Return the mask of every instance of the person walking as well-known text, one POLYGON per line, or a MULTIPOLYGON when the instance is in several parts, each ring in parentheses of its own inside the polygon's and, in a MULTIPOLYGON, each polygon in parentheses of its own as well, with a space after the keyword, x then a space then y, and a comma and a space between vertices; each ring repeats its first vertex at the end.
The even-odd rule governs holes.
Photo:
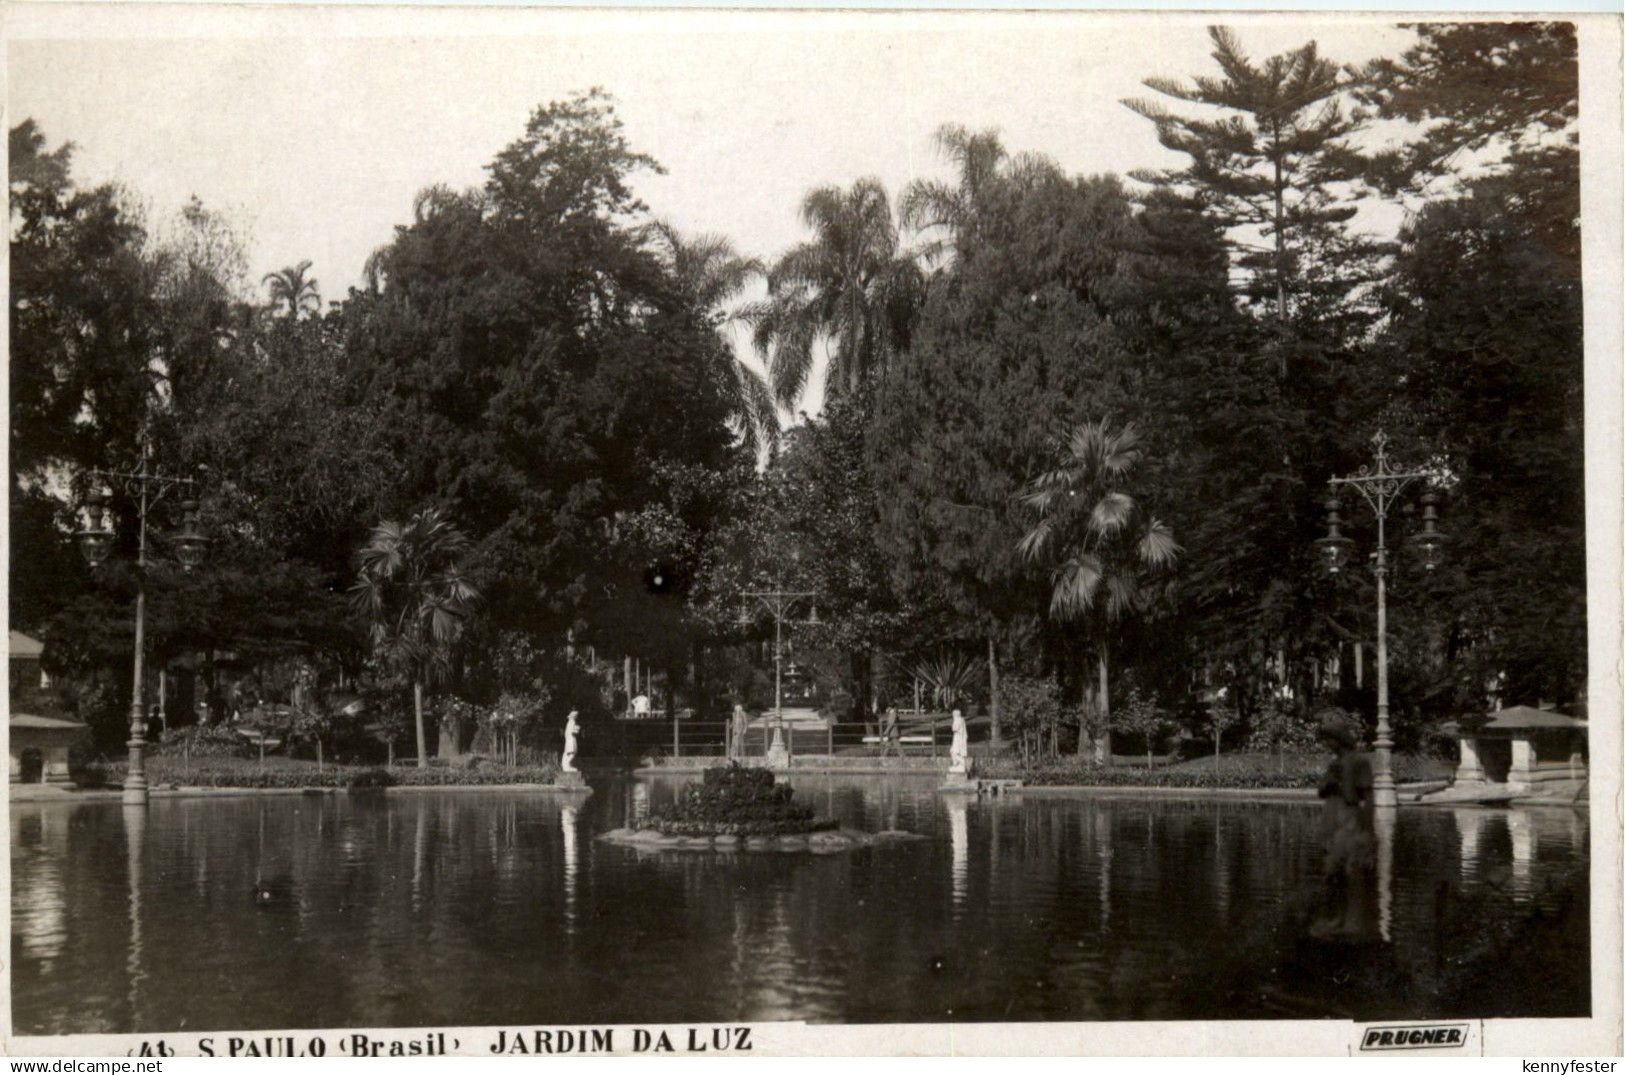
POLYGON ((898 717, 895 706, 888 706, 884 712, 880 732, 882 751, 882 757, 891 756, 894 752, 901 757, 898 717))

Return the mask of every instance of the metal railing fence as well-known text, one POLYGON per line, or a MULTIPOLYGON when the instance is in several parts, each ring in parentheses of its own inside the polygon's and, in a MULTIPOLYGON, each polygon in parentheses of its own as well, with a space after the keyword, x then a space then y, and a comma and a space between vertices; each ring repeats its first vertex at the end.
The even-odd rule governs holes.
POLYGON ((841 722, 825 724, 785 720, 781 725, 768 718, 754 721, 741 732, 728 721, 669 720, 670 742, 663 745, 663 752, 672 757, 733 757, 744 761, 765 759, 769 754, 777 730, 789 757, 824 756, 835 758, 921 757, 946 758, 952 741, 951 720, 947 714, 907 715, 890 732, 879 722, 841 722))

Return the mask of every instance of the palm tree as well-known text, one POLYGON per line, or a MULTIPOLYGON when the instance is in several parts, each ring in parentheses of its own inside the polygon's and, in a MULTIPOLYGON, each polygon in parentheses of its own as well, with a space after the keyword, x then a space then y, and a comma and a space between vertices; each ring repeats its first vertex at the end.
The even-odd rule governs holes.
POLYGON ((1064 174, 1053 160, 1041 154, 1021 153, 1011 159, 995 129, 973 132, 957 123, 940 126, 934 137, 939 152, 953 164, 958 175, 954 183, 923 179, 915 180, 905 187, 899 205, 902 224, 913 231, 939 233, 920 249, 921 256, 930 263, 960 252, 978 225, 987 216, 1000 189, 1029 190, 1045 180, 1064 180, 1064 174))
POLYGON ((825 392, 831 396, 855 395, 867 378, 884 367, 907 343, 924 294, 924 277, 914 259, 902 253, 887 194, 879 180, 864 177, 845 190, 835 186, 820 187, 806 194, 800 213, 813 238, 787 251, 768 273, 769 297, 746 312, 758 352, 767 360, 773 395, 782 406, 793 407, 804 391, 813 366, 815 345, 826 342, 830 353, 825 392))
POLYGON ((934 138, 939 151, 957 167, 958 179, 954 185, 937 180, 918 179, 905 186, 900 202, 900 214, 904 226, 919 231, 942 230, 946 235, 929 243, 925 249, 926 256, 933 260, 956 246, 959 239, 971 226, 986 194, 998 181, 1007 153, 996 131, 989 129, 974 133, 959 124, 946 124, 938 128, 934 138))
MULTIPOLYGON (((1139 434, 1132 423, 1114 431, 1106 421, 1081 423, 1062 444, 1057 466, 1033 480, 1019 497, 1022 503, 1037 514, 1036 522, 1018 543, 1018 553, 1029 562, 1049 564, 1053 575, 1049 615, 1060 622, 1089 618, 1094 636, 1098 680, 1096 703, 1100 732, 1094 748, 1098 761, 1110 757, 1109 632, 1119 621, 1146 609, 1155 593, 1158 576, 1175 562, 1182 550, 1163 521, 1145 514, 1123 487, 1143 455, 1139 434)), ((1079 753, 1083 753, 1085 737, 1080 734, 1079 753)))
POLYGON ((319 312, 321 300, 316 279, 305 277, 313 263, 309 260, 303 260, 297 264, 265 275, 261 282, 267 286, 269 298, 273 307, 284 308, 289 316, 297 319, 304 312, 319 312))
POLYGON ((933 705, 942 710, 951 710, 961 703, 984 677, 984 671, 980 660, 945 651, 915 665, 912 674, 931 688, 933 705))
MULTIPOLYGON (((689 302, 712 317, 719 329, 744 316, 738 308, 728 308, 751 281, 766 274, 761 261, 740 255, 727 237, 710 234, 683 236, 667 222, 654 222, 644 230, 689 302)), ((780 431, 777 409, 763 376, 739 359, 730 346, 731 418, 738 424, 747 446, 757 454, 776 445, 780 431)))
POLYGON ((375 660, 413 686, 417 757, 420 767, 426 764, 427 752, 423 712, 423 689, 449 671, 451 651, 480 596, 465 574, 461 563, 472 543, 446 519, 438 508, 420 510, 408 522, 383 521, 376 525, 357 556, 358 578, 351 591, 354 606, 367 620, 375 660))

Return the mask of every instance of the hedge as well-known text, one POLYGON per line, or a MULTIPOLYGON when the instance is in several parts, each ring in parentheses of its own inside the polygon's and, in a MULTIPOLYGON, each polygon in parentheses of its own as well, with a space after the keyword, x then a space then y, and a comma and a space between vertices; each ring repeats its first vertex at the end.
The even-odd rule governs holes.
MULTIPOLYGON (((1272 768, 1262 760, 1255 769, 1218 769, 1183 765, 1153 769, 1098 765, 1091 760, 1061 759, 1036 765, 1022 766, 1016 759, 1000 758, 977 763, 976 776, 1015 778, 1034 786, 1056 785, 1148 787, 1170 788, 1293 789, 1318 787, 1326 769, 1297 767, 1282 771, 1272 768)), ((1438 778, 1437 764, 1429 759, 1397 755, 1393 758, 1395 779, 1400 783, 1438 778)))
MULTIPOLYGON (((266 789, 327 788, 410 786, 487 786, 511 784, 554 784, 558 773, 556 766, 466 768, 444 767, 421 769, 414 767, 393 768, 328 765, 318 770, 313 764, 293 765, 286 763, 261 767, 251 763, 221 764, 206 761, 188 766, 171 763, 171 759, 148 759, 146 769, 150 784, 224 788, 266 789)), ((127 768, 120 763, 105 770, 106 783, 121 785, 127 768)))

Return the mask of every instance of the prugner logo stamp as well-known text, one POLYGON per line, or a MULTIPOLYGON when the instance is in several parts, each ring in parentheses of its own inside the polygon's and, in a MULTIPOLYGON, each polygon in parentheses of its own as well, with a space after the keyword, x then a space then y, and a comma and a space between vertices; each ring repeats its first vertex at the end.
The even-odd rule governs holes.
POLYGON ((1413 1049, 1459 1049, 1466 1045, 1470 1023, 1444 1024, 1372 1027, 1365 1030, 1360 1045, 1361 1051, 1406 1050, 1413 1049))

